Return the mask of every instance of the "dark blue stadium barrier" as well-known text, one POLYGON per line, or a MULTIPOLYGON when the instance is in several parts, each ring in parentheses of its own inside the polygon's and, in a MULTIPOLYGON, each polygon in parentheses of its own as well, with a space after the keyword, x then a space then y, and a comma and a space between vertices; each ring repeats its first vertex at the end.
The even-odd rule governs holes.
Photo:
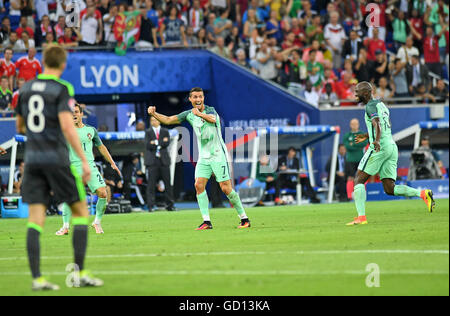
POLYGON ((403 199, 403 197, 394 196, 388 195, 384 192, 383 185, 382 183, 367 183, 366 186, 367 201, 391 200, 396 200, 403 199))
POLYGON ((423 189, 432 189, 434 198, 449 198, 449 182, 448 178, 443 180, 439 179, 440 180, 421 180, 409 181, 407 182, 408 186, 422 190, 423 189))

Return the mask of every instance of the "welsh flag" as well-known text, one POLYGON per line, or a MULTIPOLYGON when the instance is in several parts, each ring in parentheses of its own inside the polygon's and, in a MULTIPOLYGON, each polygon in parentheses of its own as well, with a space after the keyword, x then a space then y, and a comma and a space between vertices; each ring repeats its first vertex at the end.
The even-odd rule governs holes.
POLYGON ((120 13, 117 15, 114 23, 113 28, 114 35, 117 41, 117 45, 115 49, 115 54, 122 56, 126 54, 127 47, 128 47, 139 40, 140 33, 141 19, 141 12, 138 10, 135 11, 120 13))

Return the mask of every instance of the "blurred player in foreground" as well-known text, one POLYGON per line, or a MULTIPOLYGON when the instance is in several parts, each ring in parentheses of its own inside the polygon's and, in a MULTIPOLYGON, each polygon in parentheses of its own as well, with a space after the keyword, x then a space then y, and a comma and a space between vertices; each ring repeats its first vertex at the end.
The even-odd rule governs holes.
POLYGON ((213 229, 209 214, 209 200, 205 189, 208 181, 213 173, 222 190, 226 195, 238 213, 242 223, 237 228, 246 228, 250 227, 250 222, 244 210, 239 196, 234 190, 231 183, 227 155, 227 150, 222 138, 221 132, 220 119, 214 108, 204 104, 204 91, 200 88, 192 88, 189 95, 189 100, 194 108, 192 109, 170 117, 157 113, 154 106, 148 107, 148 113, 165 125, 178 124, 186 120, 191 124, 197 137, 199 149, 199 159, 196 166, 195 173, 195 185, 199 207, 203 218, 203 222, 196 230, 213 229))
POLYGON ((358 168, 355 181, 354 194, 354 198, 358 215, 353 221, 347 224, 348 226, 368 223, 366 218, 365 211, 366 193, 365 184, 370 177, 379 173, 386 194, 391 195, 409 197, 421 197, 427 205, 429 213, 434 210, 435 204, 432 191, 427 189, 421 191, 405 185, 395 185, 395 181, 397 177, 398 147, 392 137, 390 115, 389 110, 383 102, 373 99, 372 94, 373 89, 370 83, 366 82, 361 82, 356 86, 355 93, 360 102, 365 105, 365 120, 368 132, 365 134, 360 134, 355 137, 355 142, 359 143, 369 139, 370 146, 360 162, 358 168))
MULTIPOLYGON (((90 166, 91 174, 91 178, 87 184, 91 192, 96 194, 99 197, 96 205, 96 216, 92 226, 96 231, 97 234, 103 234, 104 232, 101 225, 101 221, 107 205, 107 191, 105 182, 95 163, 95 158, 93 152, 93 146, 95 145, 101 154, 116 172, 121 176, 121 172, 115 163, 108 150, 99 138, 97 130, 94 127, 83 124, 83 109, 80 104, 76 103, 73 114, 73 120, 75 124, 76 130, 82 146, 82 148, 90 166)), ((69 234, 70 220, 71 213, 70 208, 65 202, 62 207, 63 219, 63 227, 55 233, 60 236, 69 234)), ((69 156, 71 165, 80 173, 82 166, 82 162, 72 147, 69 147, 69 156)))
POLYGON ((43 230, 46 211, 50 201, 50 192, 53 191, 55 199, 59 202, 65 202, 69 204, 72 212, 74 229, 72 242, 74 250, 74 262, 79 273, 79 283, 74 285, 82 287, 103 285, 103 281, 95 278, 85 269, 84 264, 87 246, 88 228, 88 210, 86 202, 86 195, 83 182, 89 181, 91 174, 88 162, 82 150, 78 136, 73 123, 72 111, 75 103, 73 86, 60 78, 66 66, 67 55, 64 49, 56 45, 49 45, 43 52, 44 71, 37 79, 26 82, 20 91, 18 105, 16 109, 17 117, 16 125, 18 133, 26 133, 27 139, 25 154, 25 167, 22 190, 23 201, 29 204, 29 218, 26 244, 32 279, 32 290, 58 290, 59 286, 49 282, 41 275, 40 266, 40 236, 43 230), (67 143, 70 144, 82 161, 81 176, 76 169, 70 166, 67 143))

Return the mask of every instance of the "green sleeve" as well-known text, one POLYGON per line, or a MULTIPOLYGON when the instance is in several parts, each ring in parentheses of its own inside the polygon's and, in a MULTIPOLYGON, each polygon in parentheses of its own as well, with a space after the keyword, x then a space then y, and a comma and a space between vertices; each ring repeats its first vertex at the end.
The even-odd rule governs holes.
POLYGON ((94 132, 93 143, 96 147, 98 147, 102 145, 103 145, 103 144, 99 136, 98 131, 94 128, 93 127, 94 132))
POLYGON ((188 111, 185 111, 177 115, 177 117, 180 123, 186 120, 187 117, 190 112, 191 114, 191 110, 186 110, 188 111))
POLYGON ((348 150, 350 146, 349 141, 348 139, 351 133, 350 132, 346 133, 343 137, 343 143, 344 145, 347 149, 348 150))
POLYGON ((377 117, 379 117, 378 113, 378 109, 377 107, 378 101, 372 100, 366 106, 366 113, 368 116, 370 120, 372 120, 377 117))

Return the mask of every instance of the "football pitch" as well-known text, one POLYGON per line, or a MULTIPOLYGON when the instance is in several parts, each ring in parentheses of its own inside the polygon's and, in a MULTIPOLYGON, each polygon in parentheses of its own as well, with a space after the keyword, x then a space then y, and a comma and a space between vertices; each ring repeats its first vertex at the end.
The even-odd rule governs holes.
POLYGON ((354 203, 276 207, 262 207, 247 209, 252 225, 250 229, 240 230, 236 228, 239 220, 234 209, 214 209, 210 211, 214 230, 194 231, 201 221, 199 210, 172 212, 137 213, 122 215, 106 215, 103 219, 104 235, 97 235, 90 229, 86 267, 106 282, 103 288, 66 288, 66 265, 72 261, 71 235, 59 237, 54 234, 61 225, 61 216, 48 217, 41 239, 42 273, 62 288, 58 292, 33 293, 26 255, 26 219, 0 219, 0 294, 5 295, 139 295, 200 296, 357 295, 449 295, 449 200, 437 200, 436 212, 429 215, 422 200, 409 200, 366 203, 369 225, 349 227, 344 225, 355 217, 354 203))

